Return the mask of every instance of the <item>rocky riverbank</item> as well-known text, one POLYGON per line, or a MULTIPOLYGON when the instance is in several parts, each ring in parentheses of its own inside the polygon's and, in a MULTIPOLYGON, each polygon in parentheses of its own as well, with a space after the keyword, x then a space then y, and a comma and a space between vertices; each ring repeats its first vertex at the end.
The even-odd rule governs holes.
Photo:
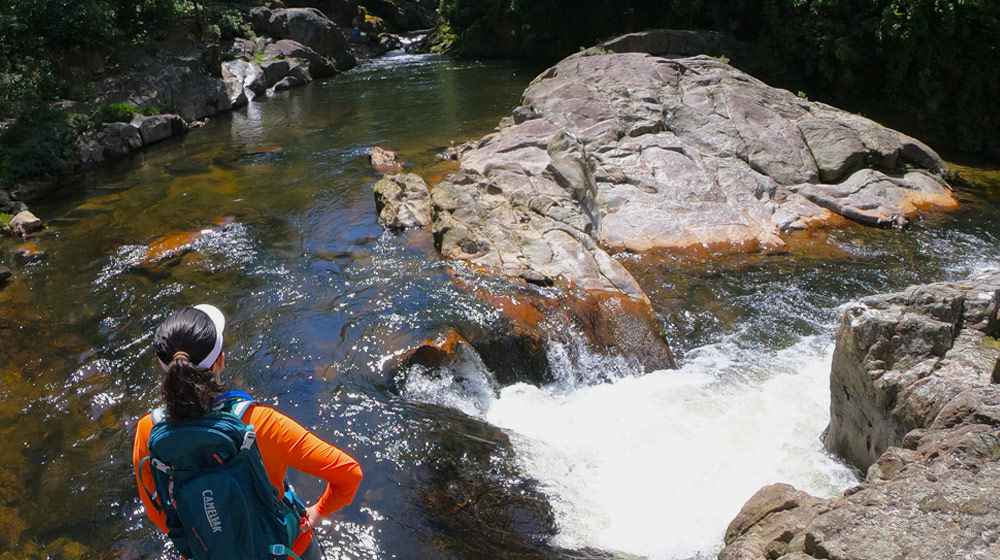
POLYGON ((831 377, 831 423, 823 437, 827 447, 867 474, 865 481, 839 498, 821 500, 782 483, 761 489, 746 505, 727 530, 720 560, 894 559, 921 560, 956 558, 983 560, 1000 556, 1000 342, 1000 274, 996 272, 966 281, 914 286, 900 293, 868 297, 848 307, 840 324, 831 377))
POLYGON ((429 189, 420 183, 397 184, 392 196, 383 196, 383 216, 390 226, 423 225, 432 229, 440 254, 536 286, 558 285, 593 295, 608 294, 629 299, 648 312, 650 303, 641 286, 614 255, 618 253, 703 255, 787 250, 785 237, 790 231, 856 222, 868 226, 901 228, 924 212, 959 207, 944 179, 945 166, 939 157, 923 143, 864 118, 768 86, 720 60, 706 56, 678 57, 670 50, 690 51, 711 43, 692 33, 656 31, 627 36, 567 58, 537 77, 523 94, 522 102, 494 133, 453 150, 461 169, 429 189), (431 207, 414 213, 411 202, 427 206, 431 207), (419 213, 423 224, 410 219, 419 213))
POLYGON ((148 45, 138 45, 134 55, 95 84, 86 100, 57 102, 57 108, 71 114, 71 120, 88 119, 102 108, 114 107, 119 114, 109 117, 113 122, 99 122, 85 129, 76 140, 72 153, 51 176, 24 181, 7 192, 0 192, 0 213, 13 215, 28 208, 25 204, 55 189, 65 175, 111 162, 202 125, 209 118, 245 106, 254 99, 331 76, 354 67, 358 60, 384 54, 388 48, 399 45, 388 32, 401 33, 434 25, 434 13, 421 2, 377 2, 368 9, 362 41, 356 41, 351 26, 358 6, 346 1, 332 3, 288 2, 293 7, 249 7, 241 14, 248 36, 222 40, 217 36, 184 31, 167 40, 148 45))

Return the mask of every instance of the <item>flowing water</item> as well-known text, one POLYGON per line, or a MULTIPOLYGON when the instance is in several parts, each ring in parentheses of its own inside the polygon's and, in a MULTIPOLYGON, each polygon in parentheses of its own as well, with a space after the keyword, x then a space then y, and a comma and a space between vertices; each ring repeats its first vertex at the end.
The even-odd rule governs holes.
MULTIPOLYGON (((712 558, 721 547, 722 532, 749 496, 764 484, 783 481, 822 496, 832 496, 857 482, 856 475, 823 451, 818 439, 828 419, 828 375, 839 308, 851 299, 920 282, 959 278, 999 263, 997 191, 973 186, 960 190, 963 211, 923 221, 905 232, 858 229, 799 236, 790 255, 750 256, 702 261, 623 259, 653 299, 682 367, 641 375, 627 358, 602 357, 563 339, 548 348, 554 383, 500 385, 474 354, 439 372, 417 368, 398 376, 385 367, 396 354, 454 324, 492 325, 498 312, 467 290, 469 283, 492 286, 467 267, 438 259, 428 232, 384 233, 375 216, 371 185, 376 178, 364 154, 373 144, 391 147, 432 182, 454 168, 434 157, 452 142, 482 136, 517 104, 520 93, 539 69, 503 62, 460 62, 438 57, 390 56, 332 79, 262 101, 111 168, 89 174, 34 208, 50 227, 13 257, 14 240, 0 240, 0 258, 15 261, 15 276, 0 292, 0 551, 29 558, 164 558, 164 539, 143 516, 131 471, 132 425, 157 401, 159 372, 148 349, 151 333, 167 313, 183 305, 212 301, 228 314, 226 377, 354 454, 367 474, 355 503, 331 518, 322 529, 327 558, 568 558, 568 551, 668 559, 712 558), (150 258, 176 244, 195 249, 160 263, 150 258)), ((317 481, 295 475, 292 480, 307 499, 323 488, 317 481)))

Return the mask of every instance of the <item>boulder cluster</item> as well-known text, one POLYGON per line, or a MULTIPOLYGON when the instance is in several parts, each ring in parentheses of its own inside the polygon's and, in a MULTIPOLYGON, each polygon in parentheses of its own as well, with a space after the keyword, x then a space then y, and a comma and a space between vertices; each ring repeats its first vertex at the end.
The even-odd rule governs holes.
POLYGON ((78 160, 82 165, 89 166, 120 158, 136 150, 179 133, 205 118, 244 106, 256 96, 269 94, 337 74, 357 65, 344 30, 316 8, 291 8, 272 10, 260 6, 251 10, 248 19, 258 37, 253 40, 237 38, 222 51, 218 46, 206 45, 194 40, 182 41, 165 51, 137 60, 130 71, 115 76, 99 87, 97 98, 127 103, 134 107, 155 107, 166 114, 149 117, 138 116, 130 123, 108 123, 92 133, 81 137, 77 143, 78 160))
POLYGON ((829 224, 845 218, 870 225, 902 227, 922 209, 958 207, 942 177, 943 164, 936 154, 918 141, 866 119, 768 86, 719 60, 705 56, 673 58, 637 53, 584 54, 567 58, 538 77, 525 92, 521 106, 494 132, 460 152, 461 171, 431 191, 436 215, 433 226, 443 253, 535 282, 568 281, 588 289, 617 291, 643 298, 636 282, 609 255, 618 252, 718 253, 785 250, 785 232, 829 224))
POLYGON ((659 52, 666 49, 694 50, 719 39, 690 33, 662 31, 629 36, 566 58, 537 77, 524 93, 521 104, 493 133, 451 151, 461 168, 432 187, 415 178, 385 178, 375 187, 379 211, 388 228, 429 226, 440 254, 534 286, 558 285, 591 294, 614 294, 651 309, 645 291, 615 255, 669 253, 705 255, 754 251, 786 251, 785 235, 790 231, 852 221, 880 227, 902 227, 925 210, 956 209, 957 203, 943 177, 944 163, 921 142, 866 119, 771 87, 719 59, 703 56, 680 57, 659 52), (614 47, 632 51, 647 47, 659 53, 613 52, 614 47))
MULTIPOLYGON (((491 134, 452 151, 460 170, 431 187, 414 175, 388 175, 374 186, 379 214, 388 228, 429 227, 442 256, 469 262, 529 286, 563 285, 572 293, 612 295, 635 305, 632 311, 600 309, 601 316, 632 317, 650 306, 643 289, 614 255, 619 252, 701 254, 785 250, 788 231, 852 222, 870 226, 902 228, 925 211, 957 209, 941 159, 925 144, 862 117, 770 87, 718 59, 705 56, 677 57, 665 51, 700 45, 697 35, 655 32, 622 38, 567 58, 537 77, 525 92, 520 106, 491 134)), ((844 314, 833 363, 831 423, 823 437, 827 448, 868 474, 864 482, 834 499, 820 499, 780 483, 761 489, 728 528, 720 560, 1000 559, 1000 272, 967 281, 913 287, 901 293, 866 298, 850 306, 844 314)), ((407 354, 411 362, 430 364, 447 359, 449 344, 432 344, 407 354)), ((631 323, 628 333, 658 334, 651 322, 631 323)))
POLYGON ((432 228, 442 254, 541 285, 562 283, 593 291, 611 291, 644 301, 642 288, 612 255, 618 252, 708 254, 754 251, 784 251, 786 232, 852 220, 866 225, 903 227, 923 210, 957 208, 957 203, 943 177, 944 164, 932 150, 916 140, 864 118, 772 88, 720 60, 704 56, 680 58, 598 50, 569 57, 536 78, 524 94, 521 104, 496 132, 459 148, 460 171, 431 188, 432 228))

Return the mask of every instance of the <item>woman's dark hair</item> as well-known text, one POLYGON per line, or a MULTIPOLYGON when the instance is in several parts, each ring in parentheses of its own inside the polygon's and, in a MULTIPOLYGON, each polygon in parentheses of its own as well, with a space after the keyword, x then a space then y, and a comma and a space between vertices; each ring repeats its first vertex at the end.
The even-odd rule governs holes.
POLYGON ((190 307, 172 313, 160 326, 154 336, 153 347, 159 359, 167 368, 162 387, 162 393, 166 406, 166 416, 173 421, 200 417, 208 412, 214 399, 224 391, 224 384, 217 380, 212 370, 198 366, 212 351, 216 341, 216 327, 208 315, 200 310, 190 307))

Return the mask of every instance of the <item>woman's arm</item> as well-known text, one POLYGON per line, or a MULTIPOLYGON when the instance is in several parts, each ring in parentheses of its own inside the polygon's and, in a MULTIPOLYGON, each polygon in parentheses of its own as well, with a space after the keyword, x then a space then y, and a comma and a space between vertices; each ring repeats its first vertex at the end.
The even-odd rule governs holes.
POLYGON ((353 500, 363 476, 360 466, 351 456, 318 437, 290 418, 268 407, 257 405, 248 412, 250 423, 255 425, 262 456, 272 484, 280 488, 284 475, 284 466, 289 466, 328 481, 324 492, 314 505, 319 516, 327 516, 347 505, 353 500))
POLYGON ((133 451, 133 466, 140 497, 147 516, 151 519, 162 532, 167 533, 165 512, 156 508, 150 500, 144 485, 150 493, 155 493, 155 486, 151 469, 148 461, 142 464, 142 460, 149 455, 148 442, 150 432, 152 428, 152 421, 149 413, 137 422, 133 451))

